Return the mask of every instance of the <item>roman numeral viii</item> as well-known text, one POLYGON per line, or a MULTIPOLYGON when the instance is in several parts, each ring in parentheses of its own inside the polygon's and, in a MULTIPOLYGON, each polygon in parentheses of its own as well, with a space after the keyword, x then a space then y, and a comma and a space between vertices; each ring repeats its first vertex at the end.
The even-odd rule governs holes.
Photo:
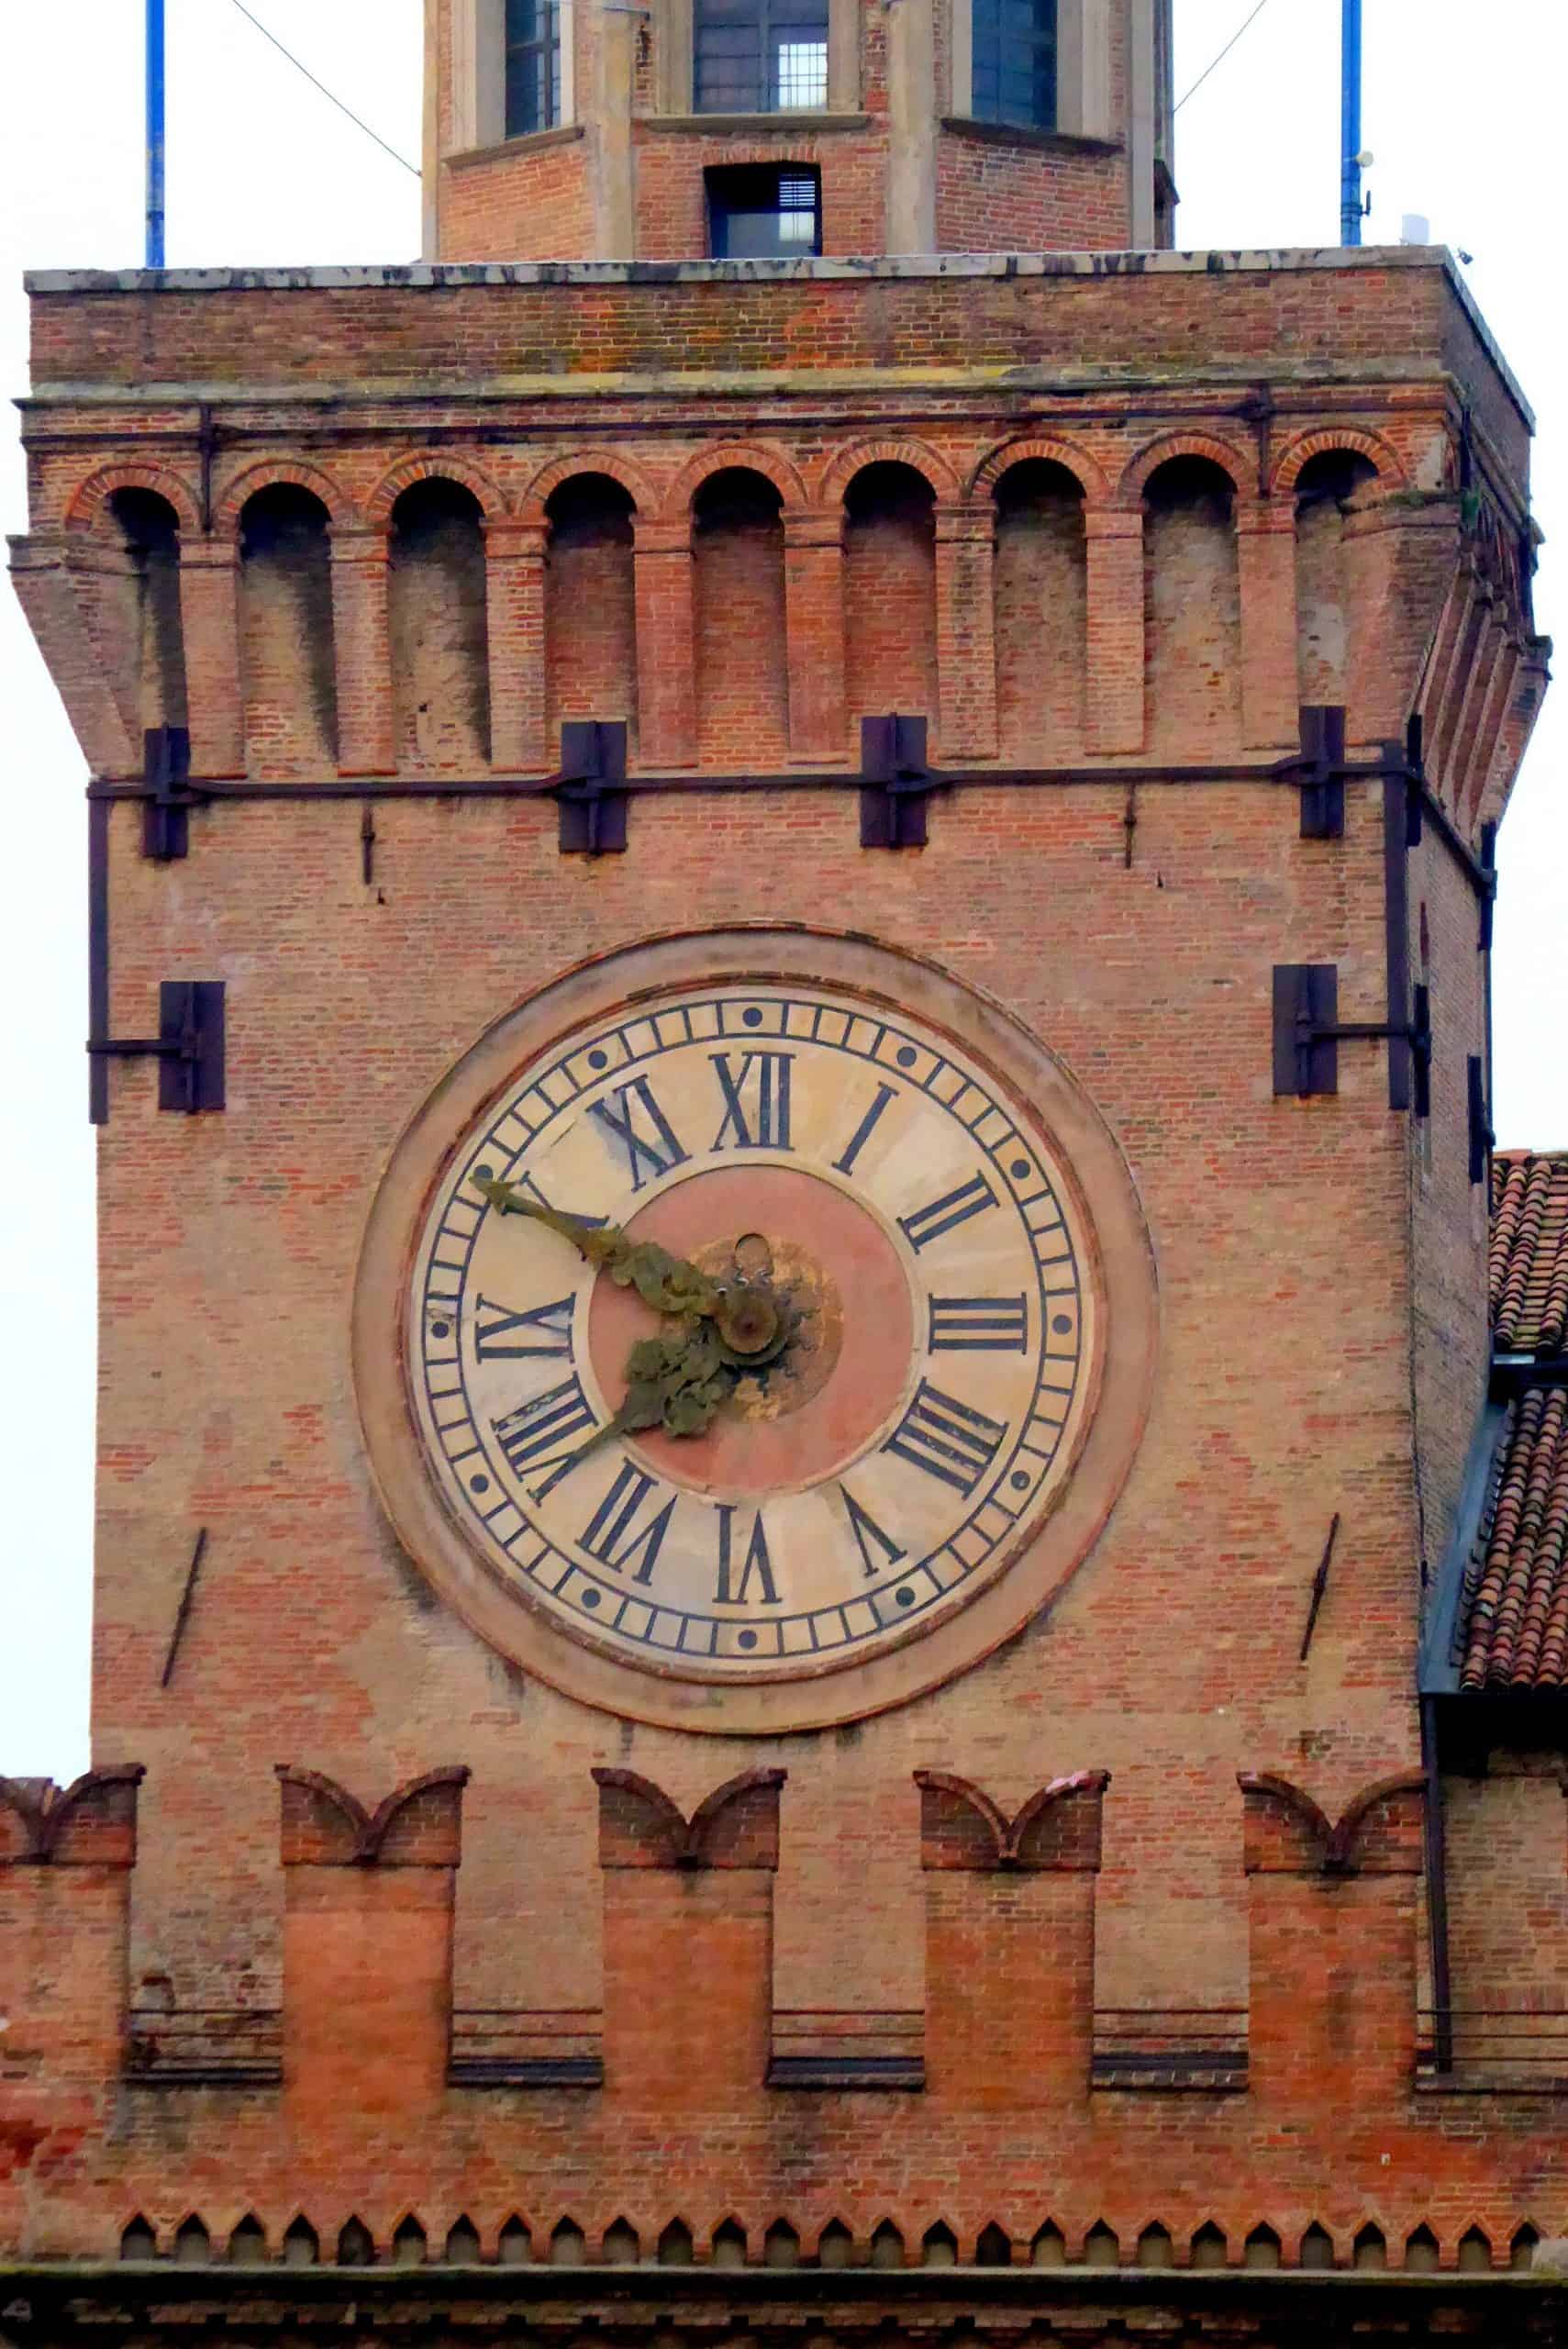
POLYGON ((790 1091, 793 1054, 771 1052, 747 1052, 736 1074, 728 1053, 710 1054, 724 1102, 725 1117, 712 1146, 716 1151, 730 1145, 744 1149, 770 1148, 784 1151, 790 1150, 790 1091))
POLYGON ((999 1203, 983 1174, 977 1174, 963 1184, 906 1217, 901 1217, 898 1222, 917 1254, 958 1226, 999 1203))
POLYGON ((517 1313, 480 1295, 475 1305, 475 1341, 477 1359, 482 1363, 493 1360, 562 1356, 570 1358, 573 1350, 572 1330, 574 1300, 571 1296, 517 1313))
POLYGON ((689 1157, 658 1104, 646 1077, 639 1077, 615 1088, 611 1098, 590 1105, 589 1111, 625 1158, 634 1191, 643 1187, 645 1180, 657 1180, 689 1157))
POLYGON ((994 1462, 1006 1433, 1006 1427, 922 1380, 898 1427, 882 1446, 968 1497, 994 1462))
POLYGON ((1028 1321, 1026 1297, 1021 1294, 1015 1297, 929 1297, 929 1351, 1026 1351, 1028 1321))

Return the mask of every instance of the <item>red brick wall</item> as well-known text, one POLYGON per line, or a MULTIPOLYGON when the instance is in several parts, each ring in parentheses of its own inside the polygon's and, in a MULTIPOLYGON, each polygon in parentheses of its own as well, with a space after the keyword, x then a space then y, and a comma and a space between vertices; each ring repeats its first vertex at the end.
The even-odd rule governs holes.
POLYGON ((859 717, 893 710, 938 718, 936 667, 935 556, 931 491, 924 480, 907 466, 878 463, 859 473, 847 493, 844 575, 847 701, 858 755, 859 717))
POLYGON ((281 484, 261 491, 249 502, 240 519, 239 646, 248 769, 257 778, 284 779, 308 774, 336 756, 332 597, 326 512, 309 494, 281 484))
POLYGON ((405 492, 393 510, 388 584, 390 633, 399 767, 408 772, 460 773, 489 759, 489 734, 485 556, 478 507, 471 493, 455 484, 430 480, 405 492))
POLYGON ((1204 742, 1211 754, 1220 758, 1239 749, 1241 695, 1239 595, 1232 486, 1211 462, 1202 459, 1176 458, 1156 471, 1145 495, 1146 711, 1150 748, 1174 753, 1174 745, 1204 742))
POLYGON ((998 480, 995 582, 997 713, 1001 755, 1027 764, 1074 763, 1084 755, 1086 580, 1082 491, 1064 469, 1036 461, 1011 469, 998 480))
MULTIPOLYGON (((408 2041, 358 2122, 350 2103, 291 2137, 281 2099, 299 2088, 204 2091, 172 2108, 128 2088, 108 2143, 101 2054, 85 2114, 0 2085, 27 2159, 0 2179, 0 2243, 108 2252, 143 2208, 166 2239, 199 2209, 217 2240, 254 2208, 273 2243, 303 2210, 326 2242, 356 2210, 383 2246, 415 2210, 432 2243, 466 2210, 489 2251, 518 2202, 536 2243, 568 2221, 595 2248, 623 2213, 646 2245, 679 2217, 705 2249, 732 2212, 755 2254, 784 2219, 809 2252, 840 2219, 862 2245, 885 2217, 911 2248, 940 2223, 963 2258, 989 2223, 1081 2254, 1100 2224, 1124 2247, 1159 2215, 1184 2260, 1210 2224, 1234 2257, 1265 2220, 1295 2257, 1315 2220, 1344 2258, 1370 2223, 1395 2243, 1429 2223, 1447 2262, 1483 2223, 1500 2247, 1524 2221, 1568 2229, 1562 2144, 1537 2110, 1488 2105, 1484 2126, 1414 2092, 1410 1821, 1355 1847, 1349 1875, 1282 1828, 1250 1876, 1235 1774, 1277 1770, 1335 1817, 1417 1757, 1412 1697, 1421 1508, 1436 1528, 1466 1434, 1479 1332, 1454 1092, 1479 1019, 1473 913, 1429 835, 1411 865, 1443 1020, 1430 1141, 1388 1109, 1381 1046, 1346 1043, 1338 1094, 1276 1100, 1271 1086, 1270 976, 1276 962, 1332 960, 1351 1019, 1381 1016, 1385 987, 1381 800, 1358 785, 1339 841, 1303 841, 1295 791, 1269 778, 1273 741, 1243 743, 1242 688, 1283 677, 1288 722, 1298 624, 1289 453, 1305 434, 1379 438, 1382 484, 1407 487, 1448 433, 1450 388, 1420 358, 1440 338, 1441 275, 1370 262, 1334 280, 1336 333, 1372 347, 1354 407, 1338 365, 1314 387, 1301 340, 1326 334, 1310 273, 127 293, 39 301, 40 381, 428 379, 434 355, 450 372, 427 409, 365 401, 327 451, 304 433, 313 406, 267 410, 281 462, 331 500, 352 640, 334 644, 322 573, 251 560, 241 636, 254 758, 328 781, 326 752, 311 747, 328 648, 359 693, 376 678, 375 555, 389 486, 419 453, 467 472, 462 435, 483 419, 486 514, 505 520, 519 571, 550 541, 542 581, 548 725, 690 689, 702 764, 771 768, 785 718, 778 648, 798 617, 820 676, 847 661, 844 709, 924 709, 940 720, 941 661, 966 712, 997 685, 1005 754, 1106 764, 1103 779, 1016 788, 996 779, 933 798, 924 852, 861 849, 853 790, 634 800, 626 854, 562 859, 548 797, 396 799, 376 807, 375 875, 361 880, 359 810, 334 801, 214 805, 193 821, 191 857, 166 869, 139 854, 139 810, 110 816, 112 1030, 146 1033, 161 979, 225 977, 228 986, 228 1108, 221 1119, 161 1116, 148 1070, 113 1069, 101 1144, 104 1289, 95 1735, 100 1758, 147 1764, 128 1969, 168 1976, 180 2006, 272 2005, 314 1981, 314 2041, 328 2050, 341 1976, 408 2041), (653 1779, 687 1818, 739 1763, 711 1742, 612 1720, 526 1680, 463 1631, 400 1553, 373 1496, 353 1402, 345 1323, 367 1202, 408 1117, 495 1015, 581 961, 667 933, 739 921, 847 927, 932 959, 1014 1015, 1062 1056, 1128 1160, 1151 1233, 1162 1298, 1151 1420, 1122 1499, 1075 1582, 1018 1639, 925 1698, 822 1736, 748 1742, 743 1760, 789 1770, 769 1885, 653 1870, 640 1889, 606 1887, 593 1770, 653 1779), (606 2010, 603 2090, 445 2089, 431 2054, 445 1977, 445 1895, 291 1885, 329 1860, 280 1863, 273 1765, 330 1771, 369 1807, 413 1773, 460 1761, 473 1770, 452 1896, 458 2005, 606 2010), (927 1901, 917 1768, 963 1774, 1009 1812, 1057 1774, 1106 1769, 1102 1873, 1040 1892, 927 1901), (1081 575, 1066 507, 1004 498, 993 647, 984 596, 938 647, 936 571, 1024 429, 1044 428, 992 372, 1112 359, 1090 419, 1057 403, 1048 425, 1084 487, 1081 575), (759 2076, 771 2009, 899 2009, 929 2016, 947 2083, 924 2102, 787 2099, 759 2076), (1242 2006, 1269 2024, 1244 2096, 1159 2097, 1089 2088, 1085 2005, 1242 2006), (1228 383, 1128 387, 1124 370, 1198 344, 1277 357, 1277 409, 1246 577, 1224 502, 1149 500, 1149 607, 1138 562, 1142 472, 1175 437, 1220 444, 1250 496, 1260 475, 1228 383), (1062 2001, 1060 2089, 998 2112, 970 2109, 952 2047, 1003 2097, 1014 2083, 951 1953, 1040 1926, 1061 1944, 1076 1997, 1062 2001), (700 491, 694 568, 683 542, 694 480, 748 454, 819 567, 783 630, 772 518, 721 520, 700 491), (1337 1511, 1335 1566, 1308 1659, 1298 1649, 1313 1570, 1337 1511), (159 1680, 198 1526, 208 1530, 172 1687, 159 1680), (1151 735, 1075 744, 1072 723, 1149 706, 1151 735), (723 2110, 698 2111, 706 2019, 726 2051, 723 2110), (1246 749, 1257 779, 1172 779, 1246 749), (688 2099, 679 2124, 650 2125, 649 2082, 688 2099), (1373 2067, 1353 2130, 1340 2048, 1373 2067), (637 2039, 639 2016, 670 2024, 660 2046, 637 2039)), ((65 563, 99 547, 106 472, 157 471, 193 545, 201 540, 196 416, 60 401, 37 435, 31 605, 86 740, 110 690, 134 704, 135 637, 94 639, 65 563)), ((1387 730, 1463 570, 1449 505, 1383 504, 1376 563, 1346 558, 1359 723, 1387 730)), ((479 604, 471 533, 396 565, 379 710, 473 712, 479 604)), ((254 445, 222 440, 215 462, 214 569, 254 445)), ((222 676, 221 599, 202 605, 191 675, 222 676)), ((539 653, 485 638, 494 680, 539 684, 539 653)), ((36 1937, 46 1906, 5 1865, 6 1917, 36 1937)))
POLYGON ((637 703, 632 521, 626 495, 601 476, 584 475, 564 485, 554 498, 546 583, 547 734, 553 749, 562 718, 626 718, 635 724, 637 703))
POLYGON ((788 694, 783 531, 777 491, 759 475, 731 473, 712 476, 696 501, 693 535, 698 756, 702 763, 717 765, 740 745, 757 771, 782 766, 787 754, 788 694))

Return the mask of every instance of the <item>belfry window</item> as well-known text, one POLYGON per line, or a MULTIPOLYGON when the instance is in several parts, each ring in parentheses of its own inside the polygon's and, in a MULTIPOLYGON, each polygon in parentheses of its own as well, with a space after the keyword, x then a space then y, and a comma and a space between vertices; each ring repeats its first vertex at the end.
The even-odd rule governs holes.
POLYGON ((695 0, 694 54, 695 106, 698 112, 743 113, 823 108, 828 99, 828 0, 695 0))
POLYGON ((549 128, 559 123, 561 108, 561 8, 558 0, 505 0, 505 135, 509 139, 549 128))
POLYGON ((815 168, 795 165, 783 168, 742 166, 709 170, 705 175, 708 199, 710 251, 715 258, 806 258, 820 252, 820 178, 815 168))
POLYGON ((1057 0, 973 0, 972 38, 972 115, 978 119, 1051 130, 1057 125, 1057 0))

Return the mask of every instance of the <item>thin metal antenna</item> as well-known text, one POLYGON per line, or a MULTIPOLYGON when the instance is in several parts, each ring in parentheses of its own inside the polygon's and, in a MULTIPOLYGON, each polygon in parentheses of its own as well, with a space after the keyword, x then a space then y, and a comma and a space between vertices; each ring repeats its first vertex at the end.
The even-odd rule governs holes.
POLYGON ((146 200, 145 267, 161 271, 165 265, 165 0, 146 0, 146 200))
POLYGON ((1342 0, 1341 71, 1341 244, 1351 247, 1361 245, 1362 216, 1362 0, 1342 0))

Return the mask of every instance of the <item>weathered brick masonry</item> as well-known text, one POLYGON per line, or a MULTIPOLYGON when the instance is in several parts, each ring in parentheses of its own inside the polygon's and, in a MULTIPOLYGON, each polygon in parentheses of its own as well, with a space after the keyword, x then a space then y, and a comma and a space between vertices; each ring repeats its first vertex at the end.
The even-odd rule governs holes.
MULTIPOLYGON (((94 1776, 64 1798, 17 1785, 0 1806, 0 2247, 27 2260, 276 2261, 248 2321, 290 2330, 312 2262, 539 2264, 513 2303, 459 2282, 437 2323, 506 2304, 546 2326, 730 2323, 750 2302, 831 2332, 904 2317, 896 2267, 920 2268, 922 2321, 968 2323, 977 2265, 1028 2322, 1114 2339, 1127 2311, 1184 2341, 1219 2312, 1260 2342, 1395 2321, 1370 2269, 1401 2268, 1399 2322, 1515 2339, 1555 2322, 1547 2288, 1507 2273, 1568 2222, 1559 2101, 1433 2076, 1418 2049, 1429 1989, 1415 1669, 1422 1569, 1443 1551, 1487 1363, 1485 1186, 1471 1180, 1466 1060, 1485 1051, 1477 854, 1506 802, 1545 677, 1529 608, 1528 415, 1442 255, 1365 253, 501 268, 35 280, 30 529, 14 573, 106 809, 110 1033, 146 1035, 162 980, 228 983, 228 1108, 161 1117, 145 1064, 114 1065, 101 1141, 103 1319, 94 1776), (647 938, 740 923, 854 930, 946 967, 1039 1034, 1098 1104, 1137 1184, 1159 1274, 1160 1338, 1150 1422, 1112 1521, 1059 1603, 975 1671, 903 1708, 819 1734, 713 1740, 610 1719, 516 1673, 435 1602, 377 1509, 350 1392, 347 1312, 367 1204, 408 1117, 485 1024, 565 969, 647 938), (1389 1047, 1342 1041, 1336 1096, 1274 1095, 1273 968, 1334 963, 1341 1020, 1388 1018, 1392 868, 1401 950, 1432 999, 1431 1115, 1389 1107, 1389 1047), (940 788, 923 852, 862 849, 855 789, 862 715, 924 714, 940 788), (1340 836, 1304 838, 1299 706, 1341 706, 1353 763, 1424 720, 1426 821, 1406 845, 1406 785, 1350 779, 1340 836), (633 790, 624 856, 562 856, 550 778, 572 717, 627 720, 633 790), (198 797, 183 861, 143 856, 142 729, 188 724, 198 797), (582 2261, 694 2266, 682 2277, 561 2279, 582 2261), (1332 1564, 1305 1661, 1308 1591, 1336 1518, 1332 1564), (197 1530, 203 1564, 168 1667, 197 1530)), ((1532 1882, 1533 1987, 1568 1963, 1565 1826, 1465 1793, 1455 1998, 1510 1966, 1521 1870, 1532 1882)), ((210 2277, 127 2282, 128 2308, 220 2309, 210 2277)), ((39 2282, 29 2324, 71 2331, 61 2287, 39 2282)))

